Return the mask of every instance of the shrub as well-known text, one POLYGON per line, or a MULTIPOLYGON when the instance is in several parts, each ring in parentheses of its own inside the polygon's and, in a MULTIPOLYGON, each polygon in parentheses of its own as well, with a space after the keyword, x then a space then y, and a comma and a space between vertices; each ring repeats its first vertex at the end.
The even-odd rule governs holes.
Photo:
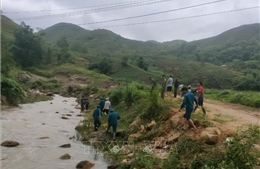
POLYGON ((1 80, 1 95, 6 96, 7 100, 9 104, 17 106, 19 104, 23 97, 24 96, 23 91, 20 85, 13 80, 8 78, 2 77, 1 80))
POLYGON ((110 100, 112 104, 116 106, 117 105, 123 100, 124 95, 124 91, 122 87, 117 87, 117 88, 112 90, 109 95, 110 100))

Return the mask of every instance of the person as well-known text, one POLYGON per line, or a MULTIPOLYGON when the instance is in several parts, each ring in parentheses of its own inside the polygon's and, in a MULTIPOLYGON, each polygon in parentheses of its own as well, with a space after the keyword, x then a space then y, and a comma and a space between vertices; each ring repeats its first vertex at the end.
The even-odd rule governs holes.
POLYGON ((156 84, 155 80, 151 77, 149 77, 149 79, 151 83, 151 87, 150 92, 151 92, 155 89, 156 85, 156 84))
POLYGON ((167 81, 167 92, 170 93, 171 93, 172 89, 173 81, 173 79, 171 75, 169 75, 169 77, 167 81))
POLYGON ((96 109, 95 109, 93 113, 94 125, 94 129, 96 132, 101 125, 100 119, 99 118, 101 115, 101 110, 99 104, 96 109))
POLYGON ((81 112, 83 112, 85 108, 84 104, 85 106, 85 101, 82 97, 80 102, 81 104, 81 112))
MULTIPOLYGON (((204 107, 203 106, 203 102, 204 88, 202 85, 202 82, 200 82, 196 85, 198 85, 197 93, 198 97, 198 105, 201 107, 204 114, 205 115, 206 115, 206 111, 204 107)), ((197 107, 194 109, 194 113, 196 111, 197 107)))
POLYGON ((106 98, 105 104, 103 110, 104 114, 107 115, 108 115, 109 111, 109 110, 111 107, 111 101, 110 103, 109 98, 106 98))
POLYGON ((107 133, 109 130, 111 126, 113 129, 113 138, 114 140, 116 136, 117 124, 117 123, 120 118, 119 114, 118 113, 113 110, 115 109, 110 108, 112 109, 109 109, 108 125, 108 127, 106 131, 107 133))
POLYGON ((162 85, 161 94, 161 98, 164 99, 165 90, 166 86, 166 81, 167 83, 165 75, 162 75, 162 85))
POLYGON ((187 87, 183 87, 181 90, 182 94, 184 97, 183 101, 179 110, 180 111, 185 107, 186 110, 184 115, 183 116, 188 122, 190 126, 191 126, 193 130, 197 130, 197 129, 193 122, 191 118, 191 114, 193 110, 194 105, 194 101, 196 103, 196 107, 198 106, 198 102, 193 93, 189 92, 188 91, 187 87))
POLYGON ((174 85, 174 98, 178 97, 177 96, 177 93, 179 85, 179 83, 177 79, 176 78, 174 85))
POLYGON ((84 103, 85 105, 86 111, 88 111, 89 106, 89 102, 88 98, 86 98, 84 103))
POLYGON ((102 112, 104 113, 105 99, 102 97, 100 97, 100 100, 99 105, 102 112))

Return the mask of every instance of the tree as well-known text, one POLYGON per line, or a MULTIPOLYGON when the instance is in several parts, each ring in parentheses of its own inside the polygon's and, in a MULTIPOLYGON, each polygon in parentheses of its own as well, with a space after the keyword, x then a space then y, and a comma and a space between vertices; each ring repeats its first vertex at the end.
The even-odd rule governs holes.
POLYGON ((146 72, 148 70, 148 66, 144 59, 142 58, 144 57, 139 57, 138 62, 138 67, 145 70, 146 72))
POLYGON ((57 59, 60 60, 65 61, 69 59, 71 55, 70 56, 69 49, 69 45, 67 40, 66 37, 63 37, 57 41, 57 46, 59 49, 57 56, 57 59))
POLYGON ((14 34, 15 39, 12 47, 11 50, 12 51, 14 60, 23 67, 25 68, 28 67, 33 66, 40 63, 42 59, 43 50, 42 49, 40 36, 38 36, 33 33, 33 29, 31 28, 23 22, 21 24, 21 28, 18 29, 14 34))
POLYGON ((121 65, 122 64, 124 66, 128 66, 128 57, 126 56, 125 55, 122 59, 121 65))

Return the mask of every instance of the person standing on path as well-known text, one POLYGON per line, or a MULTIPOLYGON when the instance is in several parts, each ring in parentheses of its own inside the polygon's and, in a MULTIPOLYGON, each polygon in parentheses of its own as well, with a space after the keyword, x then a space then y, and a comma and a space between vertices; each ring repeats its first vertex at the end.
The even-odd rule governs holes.
POLYGON ((169 75, 169 77, 167 81, 167 93, 170 94, 172 90, 173 83, 173 79, 171 75, 169 75))
POLYGON ((114 128, 113 129, 113 139, 115 139, 116 135, 117 127, 117 123, 120 118, 119 114, 116 112, 111 108, 109 111, 108 123, 108 127, 106 131, 107 132, 109 132, 110 127, 114 128))
POLYGON ((95 109, 93 113, 94 125, 94 129, 96 132, 101 125, 100 119, 99 119, 101 115, 101 110, 99 104, 96 109, 95 109))
POLYGON ((176 78, 174 85, 174 98, 178 97, 177 96, 177 95, 179 84, 178 80, 176 78))
POLYGON ((151 77, 149 77, 150 83, 151 81, 151 86, 150 93, 153 92, 156 86, 156 84, 155 80, 151 77))
POLYGON ((191 126, 193 130, 197 130, 197 129, 193 122, 191 118, 191 114, 193 110, 194 104, 195 101, 196 105, 195 110, 198 105, 198 102, 193 93, 189 92, 188 91, 187 87, 183 87, 181 90, 182 94, 184 97, 183 101, 179 110, 179 112, 185 107, 186 110, 184 115, 183 116, 188 122, 190 126, 191 126))
POLYGON ((165 75, 162 75, 162 82, 161 86, 162 84, 161 94, 161 98, 164 99, 165 92, 166 86, 167 81, 165 75))
MULTIPOLYGON (((204 91, 204 87, 202 86, 202 82, 200 82, 196 85, 198 85, 197 93, 198 97, 198 105, 201 107, 204 114, 205 115, 206 115, 206 111, 204 107, 203 108, 203 103, 204 97, 203 99, 204 91)), ((196 111, 197 107, 194 109, 194 113, 196 111)))
POLYGON ((109 98, 106 98, 105 104, 103 110, 105 111, 103 111, 105 115, 108 115, 109 111, 109 110, 111 107, 111 101, 110 103, 109 98))

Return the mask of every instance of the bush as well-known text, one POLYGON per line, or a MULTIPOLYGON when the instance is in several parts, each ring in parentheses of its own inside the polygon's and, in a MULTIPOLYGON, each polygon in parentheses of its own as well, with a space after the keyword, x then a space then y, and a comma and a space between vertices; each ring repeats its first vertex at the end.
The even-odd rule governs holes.
POLYGON ((17 106, 21 101, 23 97, 24 96, 23 91, 20 85, 13 80, 8 78, 2 77, 1 80, 1 95, 5 96, 6 97, 9 104, 17 106))
POLYGON ((112 90, 109 95, 110 100, 112 104, 116 106, 117 105, 123 100, 124 95, 124 91, 122 87, 117 87, 117 88, 112 90))

